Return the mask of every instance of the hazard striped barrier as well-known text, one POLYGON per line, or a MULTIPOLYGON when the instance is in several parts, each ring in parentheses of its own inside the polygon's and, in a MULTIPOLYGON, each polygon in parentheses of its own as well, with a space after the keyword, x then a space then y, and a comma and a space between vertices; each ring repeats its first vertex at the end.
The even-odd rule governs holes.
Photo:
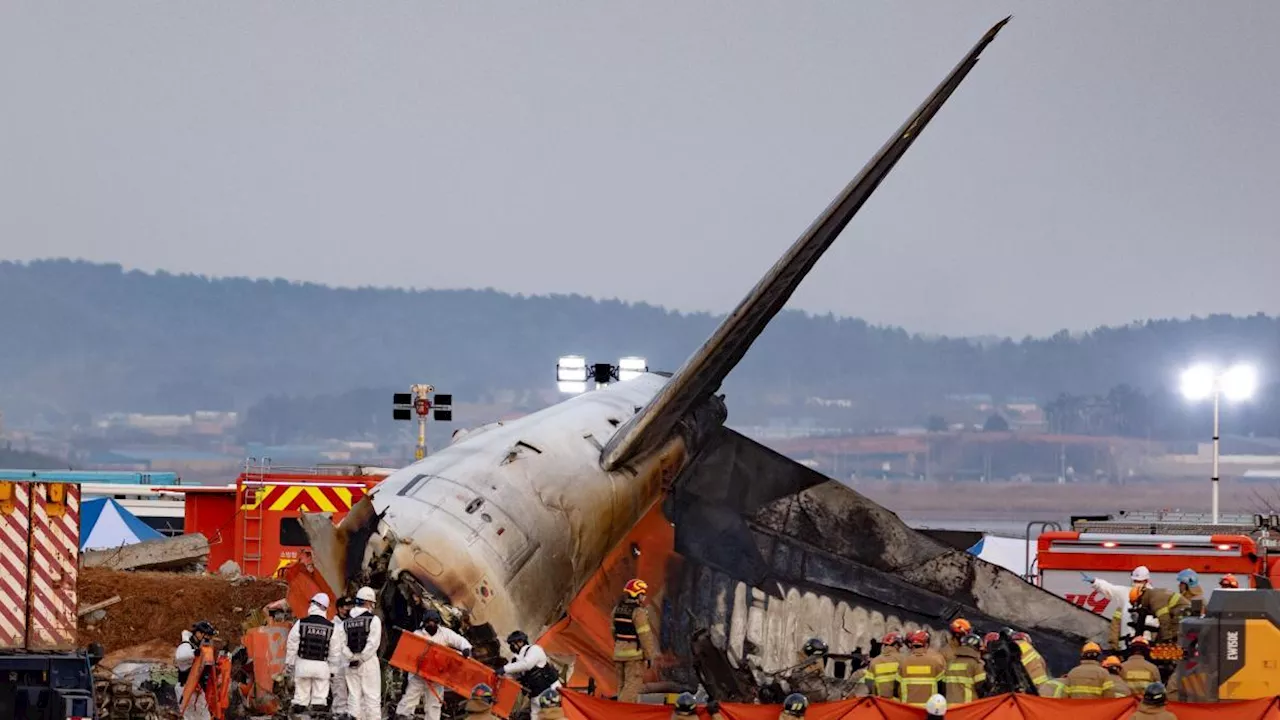
POLYGON ((76 581, 78 568, 79 536, 80 486, 74 484, 36 482, 31 486, 30 578, 28 600, 29 627, 27 648, 33 650, 70 650, 76 648, 77 608, 76 581))
POLYGON ((313 485, 265 485, 245 492, 242 510, 252 510, 259 509, 275 512, 346 512, 365 495, 365 488, 360 486, 313 485))
POLYGON ((0 650, 24 648, 26 643, 27 615, 27 592, 29 568, 29 525, 30 483, 0 482, 0 650))

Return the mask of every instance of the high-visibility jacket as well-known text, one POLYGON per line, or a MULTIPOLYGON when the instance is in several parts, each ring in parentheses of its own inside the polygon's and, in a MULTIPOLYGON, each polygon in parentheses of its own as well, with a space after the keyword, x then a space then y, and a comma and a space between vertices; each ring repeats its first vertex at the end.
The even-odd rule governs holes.
POLYGON ((1133 692, 1131 688, 1118 673, 1111 673, 1112 688, 1104 692, 1104 697, 1111 698, 1127 698, 1132 696, 1133 692))
POLYGON ((1148 587, 1142 594, 1138 601, 1138 606, 1148 614, 1155 617, 1159 623, 1159 629, 1157 635, 1157 642, 1174 642, 1176 638, 1179 620, 1186 615, 1190 608, 1190 602, 1180 593, 1161 588, 1148 587))
POLYGON ((1097 699, 1105 697, 1114 685, 1111 674, 1101 666, 1097 660, 1085 659, 1068 673, 1066 677, 1066 697, 1073 699, 1097 699))
POLYGON ((979 652, 971 647, 959 647, 954 650, 954 658, 949 662, 943 679, 946 685, 945 694, 948 705, 972 702, 979 698, 979 688, 987 680, 983 661, 979 652))
POLYGON ((867 677, 872 686, 875 695, 882 698, 892 698, 896 696, 896 685, 901 654, 896 647, 885 647, 878 656, 871 661, 868 670, 867 677))
POLYGON ((613 624, 615 644, 614 653, 614 661, 625 662, 647 659, 652 660, 657 657, 658 649, 650 623, 647 609, 637 603, 623 600, 614 611, 613 624))
POLYGON ((1149 684, 1158 680, 1160 676, 1158 668, 1139 654, 1135 653, 1121 664, 1121 676, 1131 688, 1135 695, 1142 696, 1149 684))
POLYGON ((1037 687, 1037 691, 1040 697, 1058 698, 1062 698, 1066 696, 1066 682, 1064 678, 1050 678, 1047 682, 1037 687))
POLYGON ((922 708, 931 696, 939 692, 939 687, 947 668, 947 663, 937 651, 925 648, 915 648, 901 658, 898 671, 897 682, 899 686, 899 700, 904 703, 922 708))
POLYGON ((1021 641, 1017 643, 1021 653, 1021 661, 1034 686, 1038 686, 1048 681, 1049 677, 1047 666, 1043 658, 1028 641, 1021 641))

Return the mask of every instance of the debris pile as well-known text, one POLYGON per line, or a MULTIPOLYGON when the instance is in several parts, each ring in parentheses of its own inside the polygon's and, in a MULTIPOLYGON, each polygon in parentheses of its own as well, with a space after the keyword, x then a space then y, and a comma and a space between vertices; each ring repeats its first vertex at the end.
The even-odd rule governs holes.
POLYGON ((123 571, 87 567, 81 569, 78 582, 79 606, 86 608, 119 596, 120 600, 102 610, 80 618, 79 644, 100 643, 108 654, 155 642, 166 643, 171 649, 179 642, 182 632, 200 620, 209 620, 219 631, 219 637, 229 649, 238 646, 243 628, 261 624, 260 609, 287 596, 288 586, 280 581, 243 577, 231 580, 218 575, 123 571))

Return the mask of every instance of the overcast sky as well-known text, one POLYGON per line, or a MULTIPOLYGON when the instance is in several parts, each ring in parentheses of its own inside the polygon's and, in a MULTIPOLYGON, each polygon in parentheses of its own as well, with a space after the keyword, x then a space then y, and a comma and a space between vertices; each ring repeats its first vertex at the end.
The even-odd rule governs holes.
POLYGON ((81 257, 146 269, 412 287, 486 287, 529 293, 571 292, 651 302, 685 310, 728 310, 990 25, 1012 11, 1013 22, 793 298, 792 307, 861 317, 925 332, 1039 334, 1143 318, 1226 312, 1280 312, 1280 95, 1280 2, 1025 2, 447 2, 70 3, 10 0, 0 5, 0 258, 81 257))

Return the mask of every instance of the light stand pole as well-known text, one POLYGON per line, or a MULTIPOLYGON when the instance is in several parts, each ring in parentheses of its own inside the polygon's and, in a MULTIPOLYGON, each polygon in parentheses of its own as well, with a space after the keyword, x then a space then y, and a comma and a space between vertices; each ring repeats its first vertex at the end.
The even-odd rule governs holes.
POLYGON ((1220 407, 1223 394, 1230 401, 1242 401, 1252 397, 1257 385, 1257 375, 1255 370, 1247 365, 1235 365, 1221 372, 1210 365, 1198 365, 1186 369, 1181 375, 1181 392, 1188 401, 1204 400, 1212 397, 1213 405, 1212 462, 1211 487, 1211 506, 1212 524, 1217 525, 1220 517, 1219 489, 1220 479, 1220 407))
POLYGON ((1212 450, 1212 524, 1217 525, 1219 521, 1219 487, 1220 473, 1219 469, 1220 447, 1220 398, 1221 394, 1220 383, 1215 383, 1213 395, 1213 427, 1212 450))

